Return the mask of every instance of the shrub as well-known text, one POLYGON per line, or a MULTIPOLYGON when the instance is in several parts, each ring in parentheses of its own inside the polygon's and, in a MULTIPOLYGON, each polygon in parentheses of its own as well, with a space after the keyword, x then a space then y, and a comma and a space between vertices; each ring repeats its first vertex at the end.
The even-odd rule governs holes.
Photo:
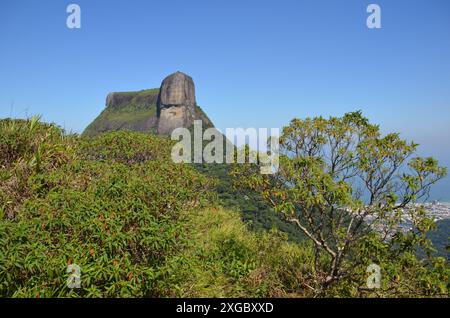
POLYGON ((80 296, 87 297, 162 296, 157 283, 166 267, 165 260, 186 244, 182 227, 186 215, 193 209, 198 209, 214 199, 208 191, 209 181, 188 166, 174 164, 164 156, 163 148, 167 150, 168 141, 152 136, 123 132, 103 135, 95 139, 79 139, 74 136, 68 138, 57 126, 33 123, 34 134, 29 132, 32 121, 8 121, 2 123, 1 132, 11 130, 9 134, 1 134, 7 151, 2 157, 2 177, 0 181, 1 196, 0 205, 14 212, 13 217, 4 216, 0 223, 0 295, 4 297, 53 297, 80 296), (67 268, 71 263, 81 267, 81 289, 72 289, 67 286, 67 268), (29 163, 40 155, 40 170, 29 163), (22 162, 26 163, 25 168, 18 169, 22 162))

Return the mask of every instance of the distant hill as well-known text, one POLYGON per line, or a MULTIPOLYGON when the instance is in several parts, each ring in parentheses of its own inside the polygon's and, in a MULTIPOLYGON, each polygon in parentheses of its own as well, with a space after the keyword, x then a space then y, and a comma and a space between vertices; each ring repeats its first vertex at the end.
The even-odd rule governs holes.
POLYGON ((114 92, 107 95, 106 102, 106 107, 96 119, 87 127, 83 133, 84 136, 92 136, 111 131, 126 130, 151 133, 161 135, 169 135, 174 128, 180 127, 184 127, 188 128, 192 125, 193 121, 198 119, 203 121, 203 127, 213 127, 213 123, 198 105, 196 104, 194 84, 192 78, 181 72, 177 72, 165 78, 161 85, 160 89, 156 88, 137 91, 123 92, 114 92))
POLYGON ((429 232, 428 236, 433 243, 433 247, 437 249, 437 255, 444 257, 448 260, 450 260, 450 250, 446 249, 450 244, 450 219, 444 219, 436 222, 437 227, 436 230, 429 232))

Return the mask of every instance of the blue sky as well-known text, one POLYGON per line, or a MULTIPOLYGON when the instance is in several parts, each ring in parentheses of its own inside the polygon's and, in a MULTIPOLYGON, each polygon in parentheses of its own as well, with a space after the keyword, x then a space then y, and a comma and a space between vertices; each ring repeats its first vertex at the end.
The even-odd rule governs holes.
MULTIPOLYGON (((196 84, 197 100, 219 129, 234 127, 281 127, 295 117, 340 115, 360 108, 374 123, 379 123, 384 131, 398 131, 405 137, 421 144, 420 154, 434 156, 450 167, 450 0, 370 0, 306 0, 255 0, 127 1, 79 0, 26 1, 16 0, 0 2, 0 117, 20 117, 41 113, 46 121, 52 121, 79 133, 103 110, 107 93, 158 87, 165 76, 179 70, 192 76, 196 84), (366 6, 371 3, 379 4, 382 11, 382 29, 376 30, 366 28, 366 6), (66 6, 75 2, 81 6, 81 29, 67 29, 66 24, 66 6)), ((434 197, 450 200, 450 182, 447 177, 436 189, 434 197)))

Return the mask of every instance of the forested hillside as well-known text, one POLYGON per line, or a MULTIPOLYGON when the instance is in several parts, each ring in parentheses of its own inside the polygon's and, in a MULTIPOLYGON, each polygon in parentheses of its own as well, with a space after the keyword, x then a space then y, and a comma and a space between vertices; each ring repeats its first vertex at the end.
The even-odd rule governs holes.
MULTIPOLYGON (((336 296, 343 297, 447 295, 449 268, 439 259, 426 262, 417 259, 409 252, 403 250, 394 257, 391 250, 374 234, 354 251, 358 253, 344 260, 346 266, 352 268, 352 276, 342 276, 332 282, 323 281, 322 270, 329 266, 331 259, 324 253, 318 260, 314 246, 309 239, 288 240, 287 234, 276 230, 251 230, 275 225, 288 231, 292 228, 281 221, 255 191, 246 198, 230 192, 228 175, 218 180, 185 164, 174 164, 169 158, 172 142, 167 138, 136 132, 123 131, 105 133, 93 138, 68 134, 55 125, 40 122, 38 118, 26 120, 0 120, 0 297, 165 297, 169 296, 286 297, 336 296), (366 269, 373 261, 383 266, 381 288, 374 290, 366 288, 367 275, 366 269), (69 284, 74 268, 79 268, 80 284, 74 287, 69 284), (249 226, 241 221, 240 214, 253 223, 249 226)), ((220 169, 213 174, 227 174, 227 169, 220 169)))

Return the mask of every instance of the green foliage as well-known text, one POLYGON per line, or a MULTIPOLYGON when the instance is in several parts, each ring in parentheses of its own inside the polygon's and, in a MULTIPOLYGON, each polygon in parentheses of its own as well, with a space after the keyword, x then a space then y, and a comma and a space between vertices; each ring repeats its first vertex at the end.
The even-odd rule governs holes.
MULTIPOLYGON (((407 233, 396 231, 389 241, 384 239, 375 231, 354 232, 363 237, 352 243, 342 262, 342 275, 331 284, 323 280, 323 270, 331 265, 332 259, 327 253, 317 254, 317 246, 310 240, 288 240, 288 235, 276 229, 268 231, 253 231, 256 222, 248 226, 240 217, 267 211, 266 217, 255 217, 261 227, 280 227, 285 223, 270 210, 267 193, 246 190, 244 196, 232 189, 227 167, 221 165, 205 167, 175 164, 170 160, 171 140, 146 134, 126 131, 111 132, 91 138, 68 135, 55 125, 40 123, 38 117, 27 120, 0 120, 0 297, 280 297, 301 297, 324 296, 355 297, 429 296, 448 295, 449 268, 443 259, 430 256, 419 260, 414 253, 418 244, 429 250, 426 232, 434 226, 419 207, 411 211, 415 228, 407 233), (370 263, 380 264, 382 271, 382 288, 374 291, 364 288, 367 276, 366 269, 370 263), (74 264, 81 267, 81 288, 67 287, 68 266, 74 264), (219 202, 235 207, 235 211, 220 207, 219 202)), ((270 192, 285 201, 283 208, 300 207, 293 199, 307 198, 316 209, 326 200, 337 202, 355 202, 349 186, 330 177, 319 158, 307 158, 293 162, 284 158, 284 167, 295 169, 282 171, 307 171, 313 176, 312 180, 305 180, 297 192, 281 188, 270 192), (314 186, 319 196, 312 198, 306 190, 314 186)), ((402 174, 411 198, 420 196, 421 182, 433 182, 433 176, 443 172, 432 159, 411 161, 411 169, 423 172, 421 179, 402 174)), ((241 176, 261 186, 273 185, 274 180, 267 180, 252 172, 253 166, 246 166, 241 176)), ((335 223, 324 234, 341 235, 335 223)), ((397 220, 384 209, 382 213, 392 225, 397 220)), ((393 143, 402 148, 409 147, 392 137, 387 143, 393 143)), ((321 209, 311 211, 315 221, 321 209)), ((377 151, 386 160, 388 152, 377 151)), ((343 224, 348 224, 349 215, 345 214, 343 224)), ((369 157, 367 170, 374 166, 369 157)), ((297 222, 306 222, 300 214, 297 222)), ((330 243, 330 250, 340 245, 330 243)))
POLYGON ((156 137, 123 132, 104 135, 96 139, 66 138, 56 126, 35 124, 34 129, 40 133, 16 139, 17 133, 6 134, 8 130, 15 131, 19 128, 27 133, 33 122, 2 122, 1 135, 8 147, 2 162, 2 175, 0 187, 3 191, 0 203, 8 212, 0 222, 0 295, 11 297, 51 297, 82 296, 89 297, 164 296, 164 291, 158 289, 157 285, 167 266, 165 259, 181 250, 186 242, 183 238, 183 220, 190 211, 201 208, 215 199, 208 191, 210 185, 208 180, 187 166, 174 164, 164 155, 170 147, 167 140, 156 137), (82 271, 82 289, 70 289, 66 286, 67 264, 78 264, 82 271), (32 160, 39 154, 41 163, 38 170, 32 160), (18 169, 22 162, 26 163, 25 168, 18 169), (23 186, 18 190, 16 183, 23 186))
POLYGON ((32 195, 31 190, 41 180, 36 180, 36 176, 40 175, 44 175, 59 168, 74 159, 74 153, 73 136, 66 136, 61 129, 53 125, 43 124, 39 124, 39 117, 34 117, 28 120, 0 120, 0 209, 3 215, 9 218, 14 218, 16 211, 24 200, 32 195))
POLYGON ((212 122, 200 106, 196 105, 195 110, 195 118, 201 120, 202 120, 202 125, 203 129, 210 128, 214 127, 214 126, 212 122))
POLYGON ((114 93, 118 101, 119 101, 117 105, 110 105, 102 111, 102 113, 89 125, 83 133, 84 136, 95 136, 101 133, 120 130, 145 131, 151 131, 153 127, 148 123, 153 119, 155 122, 157 109, 156 105, 159 89, 150 89, 134 92, 126 92, 114 93))
POLYGON ((446 248, 448 247, 450 242, 450 235, 449 237, 450 229, 450 219, 444 219, 436 222, 436 228, 428 233, 428 236, 433 243, 433 247, 436 248, 436 255, 444 257, 448 260, 450 260, 450 249, 446 248))
POLYGON ((109 297, 222 296, 237 297, 303 295, 302 284, 307 280, 311 259, 310 246, 300 247, 286 241, 286 237, 277 232, 256 234, 248 231, 246 226, 235 212, 215 208, 216 196, 208 190, 215 185, 207 178, 187 165, 175 165, 169 159, 171 140, 134 132, 114 132, 91 138, 68 137, 57 127, 32 121, 3 121, 1 135, 3 139, 1 192, 3 197, 0 202, 10 213, 3 215, 0 221, 0 293, 1 297, 109 297), (67 268, 71 263, 81 267, 81 288, 68 288, 67 283, 67 268), (16 170, 19 162, 31 162, 40 148, 46 150, 41 152, 41 170, 32 165, 23 174, 16 170), (15 183, 24 185, 19 189, 12 187, 15 183), (4 193, 12 195, 5 198, 4 193))
POLYGON ((226 164, 195 164, 194 167, 203 174, 215 179, 216 181, 215 191, 217 194, 221 204, 229 210, 239 211, 242 219, 251 229, 257 232, 264 231, 268 231, 274 228, 288 234, 289 241, 297 242, 302 242, 305 238, 304 234, 293 224, 286 221, 270 207, 258 193, 249 189, 242 190, 238 190, 233 186, 233 182, 230 176, 230 165, 226 164))
MULTIPOLYGON (((428 218, 422 206, 414 203, 427 197, 431 186, 446 175, 446 168, 440 167, 434 158, 412 157, 418 144, 405 142, 396 132, 382 136, 379 127, 370 123, 360 112, 346 114, 342 117, 295 119, 282 132, 280 139, 280 170, 272 175, 260 175, 258 165, 253 164, 237 165, 232 173, 235 178, 236 186, 244 190, 251 189, 259 192, 266 202, 296 225, 315 246, 315 267, 319 288, 315 288, 318 294, 327 293, 326 289, 338 286, 342 281, 354 279, 358 266, 362 263, 366 266, 372 262, 370 255, 361 250, 366 242, 376 243, 376 249, 387 250, 376 262, 397 266, 398 260, 415 254, 418 247, 425 249, 430 256, 431 245, 425 234, 434 227, 433 221, 428 218), (399 229, 405 213, 412 222, 412 230, 405 234, 399 229)), ((445 278, 449 269, 444 266, 443 270, 430 284, 436 288, 432 291, 447 293, 445 278)), ((438 261, 430 257, 427 263, 419 264, 425 272, 438 261)), ((427 284, 426 289, 416 289, 417 293, 432 293, 427 284)), ((402 296, 404 291, 397 290, 402 296)), ((394 287, 384 286, 389 290, 394 287)))
MULTIPOLYGON (((220 208, 210 208, 191 213, 186 224, 186 231, 190 243, 181 255, 177 255, 175 275, 170 278, 170 282, 176 283, 178 287, 172 296, 183 297, 293 297, 312 295, 307 287, 311 281, 311 275, 313 259, 312 248, 308 244, 298 245, 287 241, 286 235, 278 231, 262 232, 256 233, 248 229, 241 221, 238 213, 220 208), (186 262, 179 262, 183 258, 186 262)), ((164 284, 170 284, 166 279, 164 284)))
POLYGON ((153 160, 170 161, 170 151, 172 143, 169 139, 161 138, 157 138, 153 136, 136 132, 127 132, 119 131, 101 135, 95 138, 82 138, 79 143, 77 152, 81 158, 96 161, 106 161, 111 160, 129 165, 134 164, 142 163, 153 160))

